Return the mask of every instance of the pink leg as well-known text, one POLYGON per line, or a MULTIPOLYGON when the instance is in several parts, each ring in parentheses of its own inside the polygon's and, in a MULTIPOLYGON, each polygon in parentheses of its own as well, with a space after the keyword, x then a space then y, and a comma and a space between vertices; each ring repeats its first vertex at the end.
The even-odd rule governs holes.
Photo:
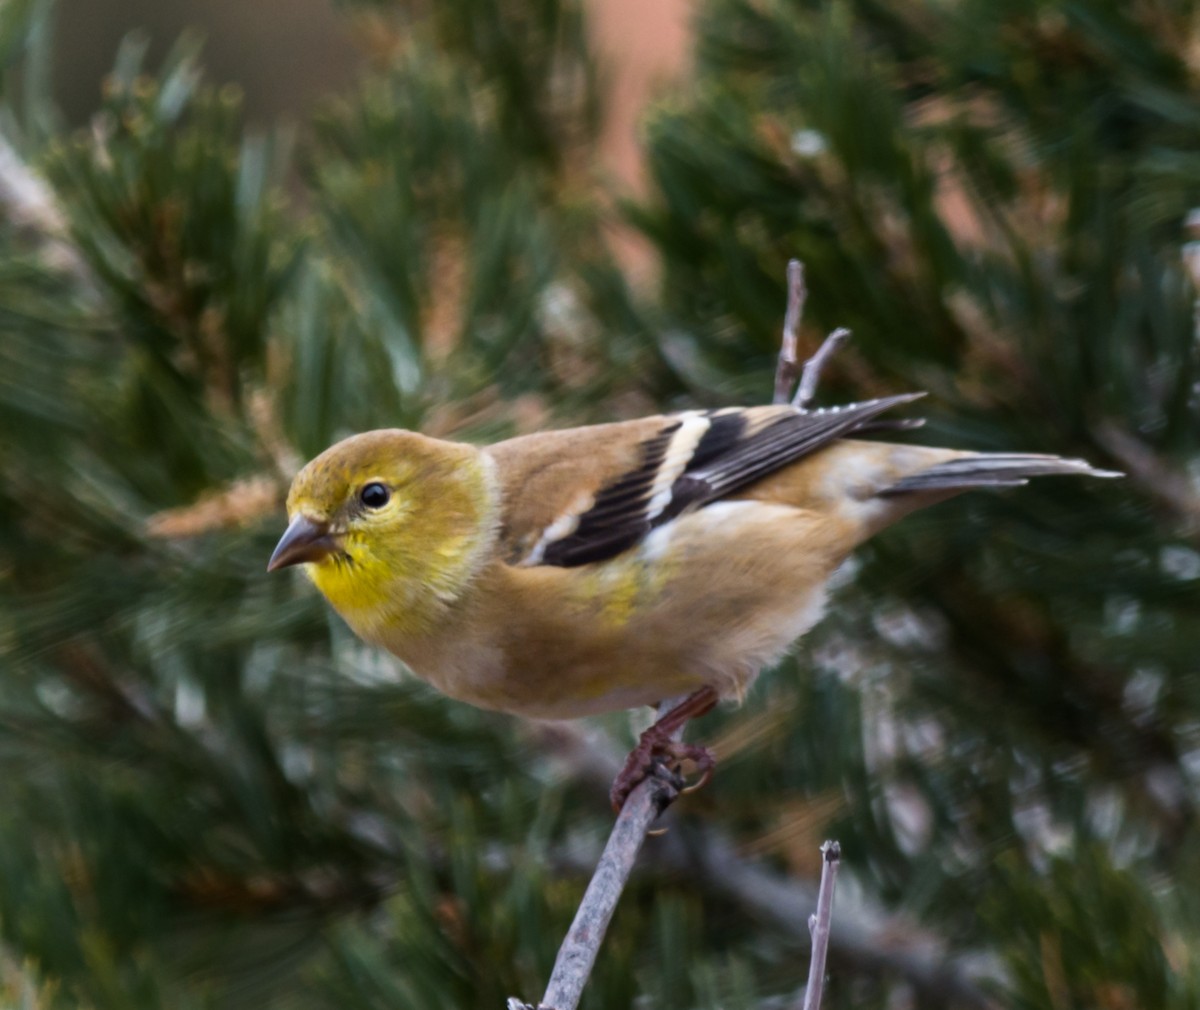
POLYGON ((672 739, 672 735, 692 719, 707 713, 716 705, 718 697, 714 688, 706 686, 689 695, 684 702, 667 713, 644 732, 613 783, 609 794, 614 810, 619 812, 631 791, 650 774, 656 762, 668 762, 675 766, 688 759, 696 765, 701 774, 700 780, 691 788, 698 788, 707 783, 715 767, 715 758, 707 748, 672 739))

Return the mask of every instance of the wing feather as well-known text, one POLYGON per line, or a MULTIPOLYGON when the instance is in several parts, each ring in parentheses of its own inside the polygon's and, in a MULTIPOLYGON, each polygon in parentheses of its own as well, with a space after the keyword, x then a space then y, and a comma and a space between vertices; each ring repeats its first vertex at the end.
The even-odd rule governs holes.
POLYGON ((491 447, 507 503, 503 534, 513 564, 570 567, 603 560, 634 547, 656 527, 691 509, 698 508, 741 489, 841 437, 870 429, 876 416, 924 394, 907 394, 807 412, 784 406, 688 412, 629 422, 527 436, 491 447))

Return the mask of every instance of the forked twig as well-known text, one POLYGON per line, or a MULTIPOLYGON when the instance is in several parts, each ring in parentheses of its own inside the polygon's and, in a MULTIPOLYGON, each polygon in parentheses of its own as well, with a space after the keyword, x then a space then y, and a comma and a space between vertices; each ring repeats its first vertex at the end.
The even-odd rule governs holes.
POLYGON ((805 362, 801 371, 798 359, 798 333, 807 296, 803 263, 793 258, 787 265, 787 305, 775 378, 773 403, 777 405, 790 404, 801 411, 806 410, 815 397, 822 371, 833 355, 851 335, 849 329, 839 328, 828 335, 814 355, 805 362), (799 381, 794 397, 790 394, 798 377, 799 381))

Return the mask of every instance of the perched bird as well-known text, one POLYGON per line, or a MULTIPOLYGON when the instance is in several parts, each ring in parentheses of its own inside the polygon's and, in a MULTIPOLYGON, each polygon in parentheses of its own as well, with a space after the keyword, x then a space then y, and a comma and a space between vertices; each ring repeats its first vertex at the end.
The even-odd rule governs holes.
POLYGON ((828 579, 858 544, 907 514, 973 488, 1011 487, 1043 474, 1118 476, 1077 460, 1034 454, 987 454, 865 440, 857 437, 895 424, 879 416, 920 396, 914 393, 812 411, 784 405, 696 411, 527 435, 482 448, 399 430, 378 430, 346 438, 308 463, 295 477, 286 503, 290 524, 270 559, 268 571, 298 564, 359 637, 388 649, 441 692, 474 705, 537 718, 566 719, 649 704, 687 694, 688 700, 649 729, 613 787, 617 806, 658 756, 693 759, 707 772, 713 762, 707 750, 671 741, 670 733, 723 698, 741 698, 762 668, 776 661, 822 617, 828 579))

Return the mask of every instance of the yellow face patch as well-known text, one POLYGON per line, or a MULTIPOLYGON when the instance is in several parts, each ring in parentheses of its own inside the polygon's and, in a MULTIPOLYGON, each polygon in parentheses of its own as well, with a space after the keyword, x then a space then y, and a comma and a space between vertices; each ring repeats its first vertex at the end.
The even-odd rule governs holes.
POLYGON ((303 514, 325 525, 341 550, 304 566, 308 577, 360 636, 374 640, 383 634, 417 634, 431 630, 448 602, 467 590, 495 534, 496 503, 488 471, 475 448, 439 442, 411 432, 392 430, 365 433, 342 441, 309 463, 295 478, 288 500, 289 515, 303 514))
POLYGON ((376 616, 382 617, 388 610, 389 583, 393 580, 394 574, 386 563, 368 553, 359 551, 349 556, 333 555, 319 562, 305 565, 306 574, 332 605, 352 626, 366 634, 370 634, 370 625, 376 616))

